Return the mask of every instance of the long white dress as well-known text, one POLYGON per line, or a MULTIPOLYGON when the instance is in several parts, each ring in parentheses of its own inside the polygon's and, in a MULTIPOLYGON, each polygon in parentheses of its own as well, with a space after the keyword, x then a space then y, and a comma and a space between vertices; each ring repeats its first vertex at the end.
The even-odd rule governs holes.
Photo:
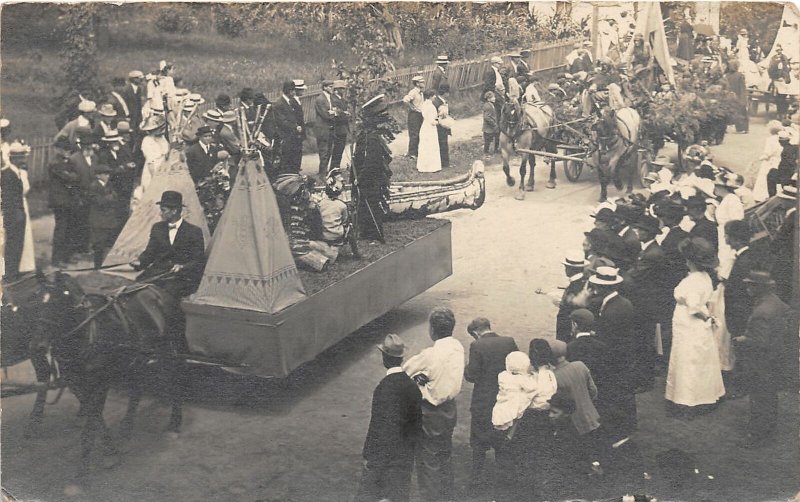
MULTIPOLYGON (((719 263, 717 274, 722 281, 728 278, 735 259, 735 251, 725 242, 725 224, 730 221, 744 219, 744 206, 740 198, 734 193, 728 193, 722 200, 716 210, 715 215, 718 225, 719 252, 718 250, 719 263)), ((712 296, 710 307, 711 314, 716 318, 717 322, 713 329, 718 348, 721 368, 724 371, 731 371, 735 363, 735 354, 731 346, 731 338, 727 328, 725 320, 724 283, 720 283, 712 296)))
POLYGON ((30 185, 27 171, 19 168, 18 170, 23 187, 23 202, 26 221, 23 249, 19 269, 20 272, 30 272, 36 270, 35 254, 33 234, 31 221, 27 199, 27 194, 30 189, 30 185))
POLYGON ((761 202, 765 200, 769 197, 768 193, 767 176, 770 170, 778 167, 780 160, 782 151, 782 147, 779 142, 777 134, 771 134, 765 142, 765 146, 762 155, 766 159, 761 161, 761 165, 757 174, 753 190, 753 197, 756 202, 761 202))
POLYGON ((673 340, 666 385, 665 398, 678 405, 693 406, 715 403, 725 392, 722 378, 717 345, 710 322, 694 317, 694 313, 702 312, 708 315, 708 304, 714 292, 711 279, 706 272, 689 272, 675 289, 674 296, 677 302, 673 317, 673 340))
POLYGON ((423 123, 420 129, 418 157, 416 167, 419 172, 437 172, 441 170, 441 160, 439 146, 438 133, 436 123, 438 116, 438 112, 431 99, 429 99, 424 101, 420 109, 423 116, 423 123))
POLYGON ((144 165, 142 173, 140 186, 142 194, 146 189, 150 182, 154 170, 162 164, 167 157, 170 147, 169 143, 164 136, 158 136, 148 135, 143 138, 141 148, 144 158, 144 165))

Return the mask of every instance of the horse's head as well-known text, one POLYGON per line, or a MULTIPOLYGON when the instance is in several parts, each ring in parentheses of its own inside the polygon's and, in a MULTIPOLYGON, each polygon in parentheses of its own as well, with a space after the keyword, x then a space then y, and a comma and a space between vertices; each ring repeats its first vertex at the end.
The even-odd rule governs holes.
POLYGON ((517 104, 512 101, 507 101, 501 109, 501 123, 503 130, 512 137, 519 127, 521 118, 520 110, 517 104))
POLYGON ((70 329, 80 322, 81 314, 88 308, 85 303, 86 295, 77 280, 62 272, 57 272, 50 274, 42 274, 38 276, 39 288, 37 302, 41 305, 40 314, 36 324, 40 327, 36 331, 34 342, 43 344, 51 341, 55 335, 70 329))

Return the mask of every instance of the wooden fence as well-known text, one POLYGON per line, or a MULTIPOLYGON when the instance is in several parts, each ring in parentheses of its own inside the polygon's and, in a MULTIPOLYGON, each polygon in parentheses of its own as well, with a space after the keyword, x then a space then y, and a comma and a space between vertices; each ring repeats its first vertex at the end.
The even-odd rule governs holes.
MULTIPOLYGON (((480 59, 452 61, 448 66, 448 79, 454 91, 466 91, 482 85, 484 72, 490 67, 489 59, 493 56, 501 56, 507 62, 511 62, 506 54, 488 54, 480 59)), ((530 48, 531 54, 527 61, 532 71, 546 71, 565 66, 565 57, 572 49, 577 39, 569 39, 555 42, 537 43, 530 48)), ((47 165, 54 152, 52 145, 53 136, 35 138, 27 142, 31 147, 31 154, 29 158, 29 178, 32 184, 39 184, 48 180, 47 165)), ((410 88, 411 78, 416 75, 421 75, 429 82, 436 68, 435 64, 404 68, 386 74, 384 79, 397 81, 401 88, 410 88)), ((300 97, 306 123, 315 121, 314 100, 321 91, 321 84, 310 84, 304 95, 300 97)), ((202 113, 214 106, 213 99, 207 98, 206 102, 198 108, 198 113, 202 113)), ((276 91, 266 96, 273 101, 280 98, 280 92, 276 91)), ((233 106, 238 106, 238 98, 232 98, 233 106)))

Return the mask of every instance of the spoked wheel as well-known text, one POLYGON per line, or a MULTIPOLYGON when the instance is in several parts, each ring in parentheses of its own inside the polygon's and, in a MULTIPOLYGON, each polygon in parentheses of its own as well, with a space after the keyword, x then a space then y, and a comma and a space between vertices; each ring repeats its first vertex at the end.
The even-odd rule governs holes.
POLYGON ((645 188, 644 179, 650 172, 650 163, 653 159, 653 154, 649 150, 643 149, 639 149, 638 152, 637 164, 638 166, 638 176, 641 188, 645 188))
POLYGON ((571 182, 576 182, 579 178, 582 172, 583 168, 583 162, 580 162, 572 160, 569 160, 564 162, 564 172, 567 179, 571 182))

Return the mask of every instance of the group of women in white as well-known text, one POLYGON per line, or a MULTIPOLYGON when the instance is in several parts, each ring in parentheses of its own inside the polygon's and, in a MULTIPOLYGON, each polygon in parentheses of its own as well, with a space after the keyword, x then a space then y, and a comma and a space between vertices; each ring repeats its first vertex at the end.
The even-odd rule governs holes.
POLYGON ((423 92, 424 101, 420 109, 423 119, 419 134, 419 147, 416 167, 418 172, 429 173, 441 171, 442 168, 438 128, 443 127, 451 129, 453 120, 449 114, 448 104, 443 99, 438 108, 433 101, 436 96, 435 92, 429 89, 423 92))

